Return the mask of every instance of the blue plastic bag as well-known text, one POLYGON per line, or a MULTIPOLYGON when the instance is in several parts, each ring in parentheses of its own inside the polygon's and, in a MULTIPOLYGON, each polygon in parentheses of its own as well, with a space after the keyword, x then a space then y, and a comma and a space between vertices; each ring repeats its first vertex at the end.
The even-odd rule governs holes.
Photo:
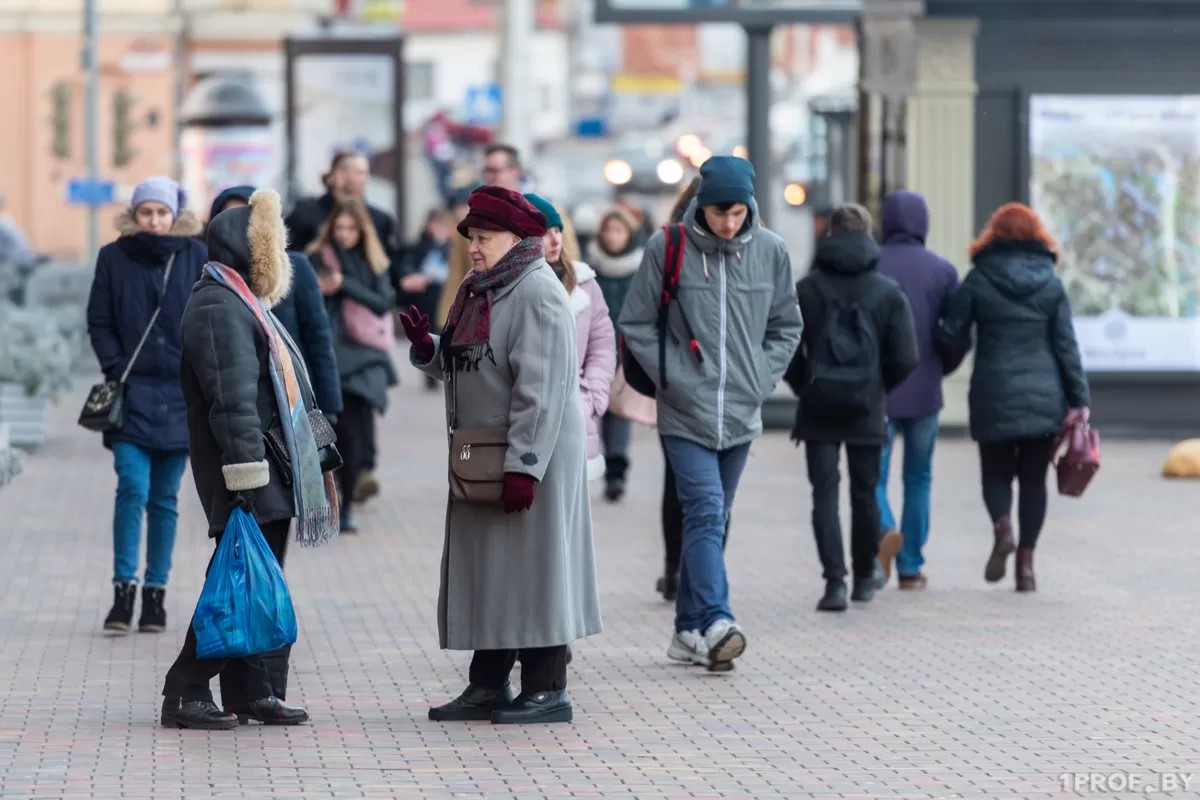
POLYGON ((205 581, 192 621, 197 643, 197 657, 202 659, 233 658, 265 653, 295 642, 297 638, 297 625, 292 601, 281 568, 254 519, 240 507, 232 512, 205 581))

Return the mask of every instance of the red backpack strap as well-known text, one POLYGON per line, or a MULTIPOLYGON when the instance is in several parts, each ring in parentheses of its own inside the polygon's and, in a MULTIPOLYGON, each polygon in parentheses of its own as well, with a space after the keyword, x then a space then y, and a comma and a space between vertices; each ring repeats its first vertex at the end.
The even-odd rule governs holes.
POLYGON ((685 253, 685 233, 683 223, 665 226, 666 244, 664 255, 664 278, 663 282, 665 303, 669 301, 674 295, 680 279, 685 253))

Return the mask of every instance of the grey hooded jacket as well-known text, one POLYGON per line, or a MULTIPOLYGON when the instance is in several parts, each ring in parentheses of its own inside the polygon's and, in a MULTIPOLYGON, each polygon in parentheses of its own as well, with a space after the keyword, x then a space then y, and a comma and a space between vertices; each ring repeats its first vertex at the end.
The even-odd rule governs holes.
MULTIPOLYGON (((749 442, 762 433, 761 407, 783 375, 800 340, 803 328, 787 248, 779 237, 758 224, 758 208, 752 201, 747 226, 733 240, 723 240, 708 231, 697 222, 697 204, 694 199, 683 217, 686 232, 685 253, 677 294, 670 306, 666 358, 667 389, 659 388, 657 402, 660 434, 679 437, 718 451, 749 442), (699 357, 690 350, 684 315, 700 347, 699 357)), ((630 352, 657 383, 660 375, 657 318, 662 285, 665 236, 660 230, 649 241, 620 316, 620 330, 630 352)))

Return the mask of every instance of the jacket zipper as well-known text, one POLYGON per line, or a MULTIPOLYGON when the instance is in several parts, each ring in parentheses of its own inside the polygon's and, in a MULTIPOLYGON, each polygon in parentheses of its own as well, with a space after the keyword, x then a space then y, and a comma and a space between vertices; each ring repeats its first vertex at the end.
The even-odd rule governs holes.
POLYGON ((725 392, 727 373, 727 273, 724 252, 722 251, 720 261, 720 302, 721 306, 720 317, 720 358, 719 381, 717 400, 717 434, 718 450, 722 449, 723 439, 725 404, 725 392))

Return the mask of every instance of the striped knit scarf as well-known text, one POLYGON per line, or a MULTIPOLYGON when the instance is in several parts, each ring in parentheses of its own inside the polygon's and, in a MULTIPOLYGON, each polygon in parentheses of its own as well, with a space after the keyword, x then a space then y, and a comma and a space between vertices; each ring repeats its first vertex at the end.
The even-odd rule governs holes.
POLYGON ((332 473, 322 474, 319 457, 292 354, 269 313, 238 272, 226 265, 210 262, 206 266, 207 273, 241 299, 253 313, 263 329, 269 344, 269 369, 284 438, 292 471, 292 483, 297 520, 297 543, 302 546, 316 546, 327 542, 337 535, 339 527, 336 493, 332 473))
POLYGON ((542 237, 530 237, 522 240, 503 256, 493 268, 485 272, 472 271, 460 286, 449 312, 442 338, 449 341, 449 347, 443 347, 444 367, 447 371, 467 372, 477 369, 484 358, 496 363, 490 344, 491 313, 495 291, 512 283, 532 265, 537 263, 545 256, 542 237))

